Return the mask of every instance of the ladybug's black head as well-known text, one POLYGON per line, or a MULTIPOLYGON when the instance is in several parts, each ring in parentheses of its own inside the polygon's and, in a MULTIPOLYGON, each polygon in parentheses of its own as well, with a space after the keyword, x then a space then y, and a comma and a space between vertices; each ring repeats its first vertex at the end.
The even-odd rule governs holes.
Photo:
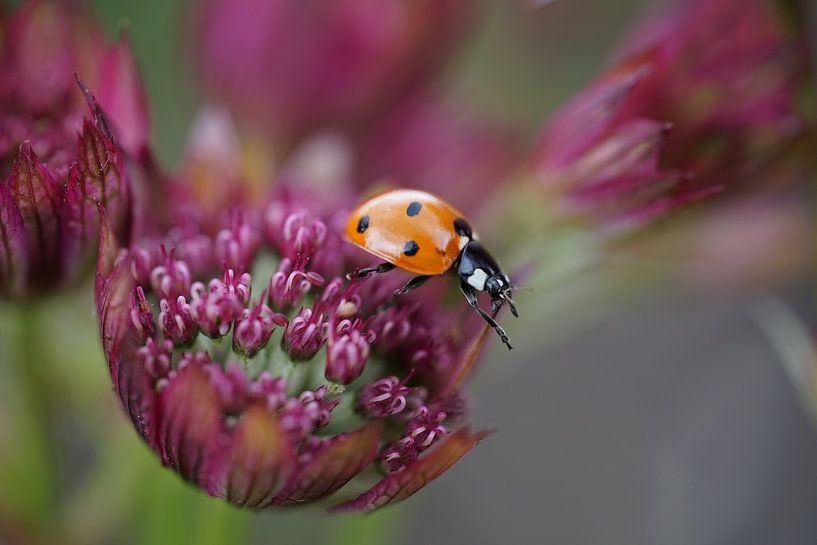
POLYGON ((518 315, 512 296, 512 287, 510 279, 500 268, 496 261, 478 241, 470 240, 465 246, 462 251, 458 268, 458 273, 463 283, 477 290, 487 292, 491 298, 492 309, 495 314, 504 302, 508 303, 514 316, 518 315))

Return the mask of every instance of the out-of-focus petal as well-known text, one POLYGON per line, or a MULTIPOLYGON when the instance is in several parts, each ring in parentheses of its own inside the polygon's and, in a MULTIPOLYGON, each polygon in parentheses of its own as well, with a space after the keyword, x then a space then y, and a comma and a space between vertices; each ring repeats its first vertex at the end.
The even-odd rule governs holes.
POLYGON ((261 405, 254 405, 238 417, 238 421, 229 438, 225 440, 220 453, 214 453, 201 483, 211 495, 220 496, 239 506, 260 507, 268 503, 287 481, 295 466, 294 454, 286 434, 279 425, 277 418, 261 405))
POLYGON ((107 48, 102 60, 99 75, 99 79, 94 88, 98 100, 111 121, 119 145, 134 158, 138 158, 147 147, 150 139, 150 121, 146 93, 141 79, 139 70, 128 40, 124 36, 115 44, 107 48))
POLYGON ((519 164, 522 149, 520 137, 508 128, 484 121, 457 111, 433 98, 423 97, 410 101, 391 112, 367 138, 362 151, 360 180, 367 185, 386 179, 395 180, 402 186, 431 191, 457 204, 460 209, 473 212, 489 201, 492 194, 519 164))
POLYGON ((185 200, 193 204, 196 213, 200 214, 205 221, 212 223, 227 209, 242 202, 251 188, 243 184, 242 160, 243 154, 238 134, 229 111, 214 106, 207 106, 200 111, 192 126, 188 139, 182 170, 180 189, 185 200))
POLYGON ((154 449, 156 433, 154 411, 156 404, 156 394, 153 382, 143 366, 130 364, 136 359, 137 340, 133 333, 130 321, 130 298, 135 286, 135 282, 131 273, 131 259, 121 259, 108 275, 97 274, 96 301, 100 327, 100 333, 114 388, 136 429, 154 449))
POLYGON ((277 497, 273 499, 273 505, 294 505, 314 501, 329 495, 342 487, 352 478, 374 461, 377 456, 381 425, 376 422, 352 432, 325 439, 317 446, 315 454, 304 464, 300 467, 277 497))
POLYGON ((473 340, 464 349, 456 365, 453 366, 450 374, 437 390, 432 392, 433 396, 440 399, 447 399, 462 383, 465 378, 469 376, 481 353, 486 342, 492 336, 492 329, 489 325, 485 324, 473 340))
POLYGON ((218 391, 204 365, 192 364, 182 369, 172 378, 160 395, 158 409, 158 433, 156 441, 164 463, 178 471, 184 478, 198 483, 205 482, 205 474, 203 470, 211 457, 216 455, 225 445, 219 444, 225 423, 218 391))
POLYGON ((70 170, 66 186, 61 227, 64 275, 68 278, 72 278, 95 250, 99 220, 96 205, 104 206, 116 236, 126 243, 128 235, 127 231, 130 223, 129 192, 122 155, 108 136, 91 121, 86 120, 78 142, 77 160, 70 170))
POLYGON ((29 144, 23 144, 13 165, 7 185, 21 216, 31 250, 31 268, 29 273, 44 282, 54 278, 54 271, 58 270, 60 207, 61 194, 59 186, 45 165, 41 163, 29 144))
POLYGON ((22 218, 13 198, 4 184, 0 184, 0 291, 7 291, 11 293, 21 292, 23 288, 23 279, 27 272, 28 260, 26 234, 22 218))
POLYGON ((75 52, 71 25, 66 23, 70 18, 60 2, 36 0, 24 5, 14 17, 9 33, 9 41, 13 48, 13 61, 16 74, 18 91, 16 98, 23 103, 25 107, 35 112, 49 112, 62 106, 72 88, 73 73, 75 69, 73 58, 75 52))
POLYGON ((370 489, 356 498, 335 506, 332 510, 343 512, 370 512, 397 501, 403 500, 415 493, 428 483, 438 477, 455 463, 487 436, 488 432, 472 432, 466 428, 462 428, 445 439, 427 455, 398 471, 385 477, 370 489))
POLYGON ((536 148, 533 153, 533 160, 537 168, 557 169, 566 167, 579 158, 609 130, 616 118, 620 107, 634 86, 649 69, 645 66, 628 65, 627 70, 619 70, 579 93, 555 113, 539 137, 536 148))

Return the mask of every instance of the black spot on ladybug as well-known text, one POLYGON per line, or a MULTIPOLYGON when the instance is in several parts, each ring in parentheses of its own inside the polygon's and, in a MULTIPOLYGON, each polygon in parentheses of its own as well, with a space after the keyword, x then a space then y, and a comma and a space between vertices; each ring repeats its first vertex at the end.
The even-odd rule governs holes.
POLYGON ((369 217, 368 215, 360 218, 360 219, 357 226, 357 232, 360 233, 364 233, 367 229, 369 226, 369 217))
POLYGON ((405 243, 403 253, 407 256, 413 256, 420 250, 418 245, 415 241, 411 240, 405 243))
POLYGON ((472 237, 472 231, 470 226, 463 218, 459 218, 454 221, 453 225, 455 231, 458 235, 468 237, 472 237))
POLYGON ((412 201, 408 206, 406 212, 409 217, 415 216, 420 213, 422 208, 422 204, 416 201, 412 201))

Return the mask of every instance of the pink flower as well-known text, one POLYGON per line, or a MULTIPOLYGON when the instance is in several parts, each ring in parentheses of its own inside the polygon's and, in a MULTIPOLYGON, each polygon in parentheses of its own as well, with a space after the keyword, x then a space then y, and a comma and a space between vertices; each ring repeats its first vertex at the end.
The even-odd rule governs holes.
POLYGON ((259 127, 290 143, 311 130, 338 126, 361 127, 376 114, 386 110, 430 75, 442 63, 468 17, 469 3, 461 0, 320 0, 307 3, 297 0, 203 0, 197 8, 196 48, 199 71, 204 85, 217 100, 229 106, 244 124, 259 127))
MULTIPOLYGON (((487 329, 473 337, 473 321, 463 330, 433 297, 422 304, 407 298, 384 310, 382 304, 394 289, 394 279, 379 277, 347 281, 342 273, 356 266, 347 257, 350 246, 339 238, 319 198, 303 199, 279 191, 258 213, 241 213, 250 232, 264 235, 243 250, 219 253, 219 262, 185 258, 190 240, 198 247, 214 247, 224 226, 206 224, 212 235, 192 230, 193 223, 164 237, 119 249, 105 215, 97 281, 97 305, 103 344, 115 389, 141 435, 167 466, 212 495, 252 508, 305 504, 334 494, 369 466, 383 468, 389 473, 360 497, 335 500, 336 509, 367 511, 408 496, 447 469, 486 435, 470 431, 458 390, 487 336, 487 329), (269 254, 281 260, 277 271, 268 265, 269 254), (252 286, 270 287, 253 299, 252 286), (402 383, 390 375, 400 368, 402 383), (287 209, 280 221, 270 218, 287 209)), ((235 212, 223 218, 226 226, 237 216, 235 212)), ((344 201, 328 201, 342 207, 344 201)))
POLYGON ((539 139, 530 168, 534 177, 547 189, 561 196, 563 205, 573 213, 585 214, 618 227, 635 227, 666 216, 681 206, 744 186, 792 143, 802 125, 796 110, 797 83, 805 68, 802 46, 787 33, 770 6, 761 0, 693 0, 680 3, 652 18, 632 34, 619 62, 553 115, 539 139))

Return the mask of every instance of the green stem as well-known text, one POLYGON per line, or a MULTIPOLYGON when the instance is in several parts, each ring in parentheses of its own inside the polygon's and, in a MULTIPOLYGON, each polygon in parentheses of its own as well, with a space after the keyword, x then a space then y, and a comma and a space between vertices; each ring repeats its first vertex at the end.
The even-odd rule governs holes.
POLYGON ((4 490, 3 505, 16 513, 18 520, 39 534, 47 533, 53 523, 52 518, 57 497, 57 477, 55 469, 55 456, 53 426, 49 402, 52 392, 48 385, 49 352, 43 340, 47 337, 41 308, 34 303, 25 303, 14 309, 17 315, 13 317, 13 342, 15 347, 4 364, 8 366, 10 410, 14 431, 12 446, 8 461, 0 466, 0 489, 4 490))

